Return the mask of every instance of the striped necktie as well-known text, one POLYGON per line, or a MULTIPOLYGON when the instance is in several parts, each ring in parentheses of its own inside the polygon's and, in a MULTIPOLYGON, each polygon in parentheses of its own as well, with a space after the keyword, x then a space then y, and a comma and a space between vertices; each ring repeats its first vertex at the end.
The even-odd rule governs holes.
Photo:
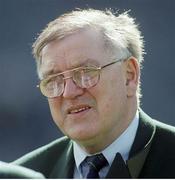
POLYGON ((108 165, 108 163, 106 159, 103 155, 104 154, 97 154, 95 155, 86 157, 86 158, 83 163, 86 163, 88 166, 88 170, 87 174, 85 178, 89 179, 94 178, 100 178, 99 175, 99 171, 104 167, 108 165))

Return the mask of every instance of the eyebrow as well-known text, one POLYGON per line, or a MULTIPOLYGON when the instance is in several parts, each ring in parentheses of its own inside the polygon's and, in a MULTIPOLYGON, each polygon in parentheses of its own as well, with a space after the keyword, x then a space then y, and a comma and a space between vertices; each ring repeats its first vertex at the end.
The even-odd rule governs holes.
POLYGON ((86 59, 86 60, 73 67, 73 68, 85 66, 90 65, 94 65, 92 66, 96 65, 94 66, 100 66, 100 64, 96 61, 98 60, 92 59, 86 59))
MULTIPOLYGON (((71 65, 73 66, 65 71, 67 71, 71 70, 72 69, 85 66, 91 65, 95 66, 93 65, 98 66, 100 66, 98 62, 96 61, 98 60, 90 59, 86 59, 85 61, 81 62, 78 63, 80 64, 71 65)), ((43 78, 41 79, 43 79, 51 75, 52 75, 64 72, 64 71, 61 71, 57 69, 56 72, 53 68, 44 72, 43 73, 43 78)))

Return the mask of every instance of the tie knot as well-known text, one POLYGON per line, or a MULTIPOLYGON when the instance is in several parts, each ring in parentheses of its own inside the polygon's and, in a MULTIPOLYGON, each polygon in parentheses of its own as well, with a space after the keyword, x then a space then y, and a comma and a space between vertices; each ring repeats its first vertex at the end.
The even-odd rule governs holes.
POLYGON ((89 166, 89 167, 94 169, 98 172, 109 163, 107 161, 106 159, 101 152, 100 154, 98 154, 91 156, 86 157, 85 161, 86 161, 89 166))

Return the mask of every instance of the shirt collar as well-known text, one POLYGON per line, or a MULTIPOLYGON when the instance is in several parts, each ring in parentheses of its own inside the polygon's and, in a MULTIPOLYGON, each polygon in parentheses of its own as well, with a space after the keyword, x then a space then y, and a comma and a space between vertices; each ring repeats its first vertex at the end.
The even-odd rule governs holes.
MULTIPOLYGON (((103 156, 104 155, 108 162, 111 167, 111 165, 117 152, 119 152, 122 156, 124 160, 124 161, 128 160, 129 153, 135 138, 139 122, 139 114, 137 110, 135 117, 128 127, 115 141, 102 151, 103 156)), ((77 169, 79 170, 79 167, 81 163, 86 157, 91 155, 86 152, 74 141, 73 140, 74 156, 74 157, 77 169)))

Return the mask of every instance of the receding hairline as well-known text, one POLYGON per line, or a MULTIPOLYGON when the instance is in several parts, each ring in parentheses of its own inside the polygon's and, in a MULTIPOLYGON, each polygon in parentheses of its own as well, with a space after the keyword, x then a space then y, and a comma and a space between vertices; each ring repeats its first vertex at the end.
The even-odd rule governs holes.
POLYGON ((127 10, 120 14, 118 12, 114 13, 110 8, 110 10, 106 9, 102 11, 94 9, 87 9, 83 10, 75 10, 62 15, 50 22, 47 26, 41 33, 36 40, 33 45, 33 55, 37 61, 37 65, 40 66, 40 62, 42 58, 41 53, 42 49, 50 42, 56 39, 60 41, 69 36, 70 35, 88 28, 98 29, 100 34, 102 35, 105 43, 104 45, 108 51, 115 51, 117 45, 120 49, 122 45, 126 51, 128 51, 141 62, 143 58, 144 51, 144 47, 142 37, 139 30, 134 18, 130 17, 127 10), (115 33, 121 34, 122 38, 120 42, 115 33), (128 27, 131 27, 132 30, 131 37, 128 32, 128 27), (137 35, 133 39, 133 35, 137 35), (94 16, 98 14, 100 16, 94 16), (117 28, 119 25, 119 29, 117 28))
MULTIPOLYGON (((38 60, 42 60, 42 51, 44 48, 45 47, 50 43, 54 41, 58 41, 56 42, 60 43, 66 39, 70 37, 78 34, 83 33, 90 31, 94 31, 94 34, 99 35, 99 36, 101 40, 103 49, 107 51, 107 50, 112 52, 113 49, 111 48, 105 48, 110 45, 106 43, 108 43, 106 38, 103 36, 105 36, 103 32, 101 27, 99 26, 100 27, 87 26, 89 25, 85 26, 81 28, 77 28, 73 31, 69 33, 65 34, 66 35, 61 37, 57 35, 56 36, 56 32, 55 35, 47 38, 42 41, 43 42, 37 45, 38 47, 36 52, 34 52, 35 56, 37 57, 34 57, 38 60)), ((33 47, 35 47, 35 43, 34 42, 33 47)))

